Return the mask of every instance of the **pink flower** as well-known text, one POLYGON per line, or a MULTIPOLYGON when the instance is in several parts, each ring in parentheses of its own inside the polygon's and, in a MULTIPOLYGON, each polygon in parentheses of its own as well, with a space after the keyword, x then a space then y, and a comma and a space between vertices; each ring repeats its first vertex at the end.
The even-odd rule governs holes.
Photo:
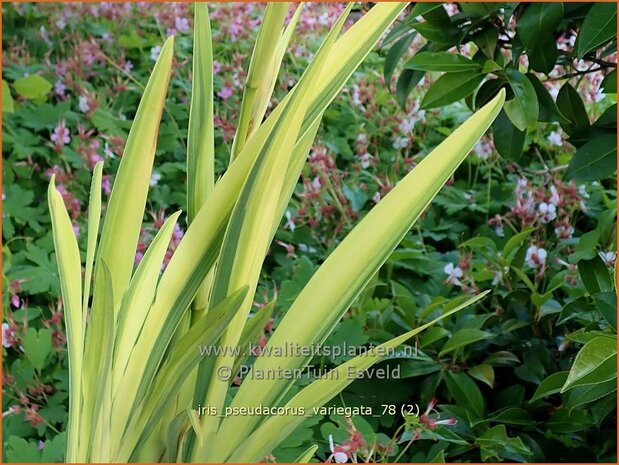
POLYGON ((66 91, 66 87, 62 81, 58 80, 55 83, 54 87, 55 93, 59 96, 64 96, 66 91))
POLYGON ((559 224, 555 223, 556 225, 554 232, 557 238, 562 239, 568 239, 572 237, 574 232, 574 228, 568 224, 564 223, 559 224))
POLYGON ((12 328, 10 327, 8 323, 2 323, 2 343, 3 347, 8 348, 13 346, 14 338, 14 332, 12 328))
POLYGON ((332 435, 329 435, 329 443, 330 449, 332 456, 331 456, 335 463, 346 463, 348 460, 348 455, 342 450, 341 446, 335 446, 334 444, 332 435))
POLYGON ((232 39, 236 39, 241 34, 242 30, 242 26, 239 24, 235 22, 234 22, 230 24, 229 28, 229 32, 230 34, 232 39))
POLYGON ((64 119, 54 130, 51 136, 51 140, 55 143, 56 147, 60 148, 69 143, 71 139, 70 136, 70 132, 65 126, 64 119))
POLYGON ((458 421, 454 418, 448 418, 443 420, 439 420, 440 414, 437 413, 438 418, 434 419, 429 416, 432 411, 435 411, 434 408, 438 402, 437 398, 433 398, 428 404, 426 409, 424 413, 419 417, 421 423, 425 425, 428 429, 432 430, 441 425, 455 425, 458 421))
POLYGON ((175 28, 180 32, 185 32, 189 30, 189 22, 187 18, 181 17, 177 17, 175 20, 175 28))
POLYGON ((221 99, 226 100, 232 96, 233 95, 233 91, 231 87, 227 86, 226 86, 218 92, 217 93, 217 94, 221 99))

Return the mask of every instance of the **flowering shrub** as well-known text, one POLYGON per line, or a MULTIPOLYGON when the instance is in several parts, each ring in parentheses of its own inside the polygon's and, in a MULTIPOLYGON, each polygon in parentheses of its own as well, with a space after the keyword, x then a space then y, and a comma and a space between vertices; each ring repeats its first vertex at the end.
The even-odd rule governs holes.
MULTIPOLYGON (((493 289, 490 297, 418 337, 414 354, 397 354, 382 365, 400 369, 400 380, 358 379, 336 401, 337 406, 369 405, 377 416, 318 415, 308 419, 266 461, 290 462, 316 443, 315 456, 326 462, 543 461, 616 461, 616 369, 616 308, 614 271, 616 264, 616 177, 611 170, 601 170, 595 181, 567 179, 564 171, 592 140, 605 137, 613 122, 615 95, 600 69, 561 79, 564 70, 558 66, 544 83, 552 99, 558 99, 565 82, 577 84, 590 133, 578 135, 565 120, 532 124, 516 157, 496 140, 500 123, 514 134, 512 114, 496 121, 493 137, 484 138, 340 322, 325 344, 335 346, 377 344, 412 328, 451 298, 493 289), (602 354, 598 369, 587 369, 589 354, 602 354), (397 414, 382 411, 385 404, 398 406, 397 414), (399 407, 416 405, 414 414, 399 407)), ((96 163, 104 159, 107 173, 116 172, 139 96, 167 35, 177 35, 175 64, 157 147, 158 168, 152 175, 148 211, 134 262, 139 263, 147 246, 172 212, 185 207, 185 157, 192 21, 188 4, 111 3, 65 4, 3 4, 3 379, 3 456, 6 461, 63 461, 68 401, 66 338, 48 214, 44 205, 46 186, 52 175, 68 209, 80 247, 85 250, 84 220, 91 174, 96 163)), ((433 41, 428 34, 430 20, 408 41, 386 39, 383 50, 373 52, 329 109, 266 260, 254 305, 257 311, 276 298, 278 303, 257 341, 263 348, 288 307, 325 257, 366 212, 470 113, 460 97, 445 105, 423 105, 440 79, 428 72, 411 85, 413 67, 394 73, 394 50, 399 42, 403 55, 413 55, 433 41)), ((216 4, 212 10, 216 107, 216 170, 220 174, 228 164, 251 46, 263 9, 259 4, 216 4)), ((296 82, 317 47, 319 33, 329 29, 343 6, 310 3, 302 14, 268 113, 296 82)), ((164 263, 168 262, 187 227, 183 222, 173 232, 164 263)), ((313 360, 317 365, 332 367, 348 359, 346 354, 313 360)), ((559 34, 559 50, 572 51, 574 33, 559 34)), ((110 195, 112 174, 102 177, 104 198, 110 195)), ((474 58, 477 45, 466 44, 461 55, 474 58)), ((453 18, 460 10, 451 3, 444 10, 453 18)), ((517 24, 504 24, 511 41, 517 24)), ((603 57, 604 64, 617 62, 615 53, 603 57)))

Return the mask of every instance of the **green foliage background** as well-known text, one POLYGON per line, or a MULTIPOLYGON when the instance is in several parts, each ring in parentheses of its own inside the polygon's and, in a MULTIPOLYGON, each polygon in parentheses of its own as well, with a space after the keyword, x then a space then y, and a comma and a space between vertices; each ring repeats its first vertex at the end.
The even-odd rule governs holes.
MULTIPOLYGON (((527 3, 419 4, 411 6, 328 111, 294 197, 266 261, 256 306, 278 298, 273 320, 260 337, 265 339, 325 256, 382 195, 475 109, 505 87, 510 100, 488 136, 477 147, 331 335, 326 345, 374 345, 404 332, 455 297, 492 289, 491 296, 410 342, 418 349, 383 361, 383 366, 400 367, 401 380, 357 380, 333 404, 372 407, 380 414, 383 404, 418 405, 422 413, 435 396, 441 418, 457 418, 457 425, 439 424, 433 427, 416 415, 386 415, 348 420, 336 415, 312 417, 272 455, 279 462, 293 460, 311 444, 319 444, 318 457, 329 457, 329 435, 337 444, 349 440, 353 427, 362 434, 374 461, 436 462, 499 461, 616 461, 616 4, 527 3)), ((59 287, 45 194, 50 174, 54 172, 73 218, 81 248, 85 249, 83 216, 93 162, 105 158, 107 173, 114 173, 140 93, 154 62, 151 58, 171 28, 177 34, 176 62, 157 147, 157 163, 141 245, 146 246, 169 213, 185 207, 185 153, 191 49, 191 16, 187 5, 88 5, 3 4, 3 458, 10 462, 63 461, 67 404, 67 367, 59 287), (60 146, 52 137, 60 126, 70 129, 70 141, 60 146)), ((218 98, 216 144, 218 172, 226 166, 244 75, 262 6, 226 4, 214 7, 215 58, 221 67, 214 80, 218 98)), ((321 29, 336 17, 337 6, 309 5, 284 63, 276 96, 292 86, 315 49, 321 29)), ((331 367, 348 359, 343 356, 312 361, 317 366, 331 367)))

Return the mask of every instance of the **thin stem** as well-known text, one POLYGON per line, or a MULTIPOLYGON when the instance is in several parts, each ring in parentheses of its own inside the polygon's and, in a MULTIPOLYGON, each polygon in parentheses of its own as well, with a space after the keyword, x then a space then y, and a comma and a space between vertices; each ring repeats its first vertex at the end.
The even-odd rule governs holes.
POLYGON ((600 66, 600 67, 589 69, 583 71, 579 71, 572 73, 567 74, 560 76, 547 79, 547 81, 555 81, 568 79, 599 71, 605 69, 606 69, 606 67, 600 66))

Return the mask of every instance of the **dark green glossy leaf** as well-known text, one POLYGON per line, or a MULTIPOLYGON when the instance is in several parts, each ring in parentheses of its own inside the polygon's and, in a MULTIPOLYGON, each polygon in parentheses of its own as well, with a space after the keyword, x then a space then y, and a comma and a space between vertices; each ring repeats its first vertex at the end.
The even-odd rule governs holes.
POLYGON ((394 71, 398 63, 402 57, 407 51, 416 34, 411 32, 394 43, 390 49, 385 59, 384 68, 385 83, 390 87, 391 80, 394 71))
MULTIPOLYGON (((473 41, 485 55, 489 58, 493 58, 494 56, 499 36, 499 31, 493 25, 489 25, 489 26, 473 35, 473 41)), ((470 5, 476 5, 475 3, 470 5)))
POLYGON ((571 135, 574 132, 579 129, 588 127, 590 125, 587 113, 583 101, 575 89, 567 81, 561 88, 557 96, 556 104, 560 112, 570 123, 562 123, 561 126, 565 132, 571 135))
POLYGON ((603 260, 597 255, 591 259, 585 260, 580 260, 578 263, 578 269, 581 279, 587 290, 591 295, 601 292, 611 291, 613 289, 613 285, 611 277, 607 267, 603 260))
POLYGON ((537 96, 539 107, 538 121, 543 122, 548 122, 557 121, 565 124, 569 124, 569 121, 560 112, 555 102, 549 92, 536 75, 532 73, 525 74, 533 86, 533 87, 537 96))
POLYGON ((592 422, 591 415, 587 412, 575 410, 570 411, 569 409, 562 408, 552 415, 546 424, 547 428, 554 432, 563 433, 573 433, 591 428, 592 422))
POLYGON ((404 69, 398 78, 396 86, 396 93, 399 104, 403 107, 405 107, 408 96, 414 87, 420 82, 423 77, 425 73, 421 71, 412 70, 408 70, 404 69))
POLYGON ((451 396, 458 405, 466 406, 471 422, 475 422, 484 418, 486 410, 485 403, 481 391, 474 381, 467 375, 463 373, 449 372, 445 375, 448 390, 451 396))
POLYGON ((592 126, 595 128, 606 129, 613 133, 616 133, 617 127, 617 104, 615 103, 607 108, 602 114, 595 122, 592 126))
POLYGON ((508 161, 517 161, 522 154, 526 137, 526 131, 521 131, 514 126, 503 110, 492 125, 494 146, 500 155, 508 161))
POLYGON ((600 2, 593 5, 587 14, 584 21, 578 38, 577 49, 578 57, 581 58, 589 52, 604 44, 616 36, 617 24, 617 7, 616 3, 606 3, 600 2))
POLYGON ((518 20, 517 27, 518 34, 524 45, 530 50, 535 48, 539 42, 541 38, 554 31, 561 21, 563 17, 563 3, 559 2, 542 2, 538 3, 530 3, 522 15, 518 20))
POLYGON ((419 52, 414 56, 405 64, 404 68, 425 71, 440 71, 449 72, 472 71, 479 71, 481 66, 469 58, 462 55, 445 52, 419 52))
POLYGON ((483 363, 493 365, 512 365, 516 363, 520 363, 518 357, 511 352, 507 351, 498 351, 488 356, 484 359, 483 363))
POLYGON ((430 41, 439 44, 449 46, 457 45, 459 43, 461 34, 459 29, 454 25, 435 25, 427 22, 417 23, 413 25, 414 29, 418 31, 421 35, 430 41))
POLYGON ((493 366, 486 364, 480 364, 472 367, 467 371, 470 376, 486 384, 493 389, 495 376, 493 366))
POLYGON ((577 387, 567 392, 564 396, 564 408, 572 410, 598 400, 616 391, 617 389, 617 384, 615 379, 612 379, 605 382, 597 384, 586 386, 577 387))
POLYGON ((531 457, 532 453, 519 437, 508 437, 505 425, 497 425, 478 436, 474 443, 480 448, 482 461, 495 462, 501 459, 507 459, 511 461, 526 462, 531 457))
POLYGON ((496 422, 505 424, 516 425, 531 425, 535 424, 535 420, 532 417, 530 413, 526 410, 520 407, 510 407, 490 415, 487 421, 496 422))
POLYGON ((528 128, 533 128, 537 122, 539 111, 539 107, 535 90, 527 77, 522 73, 514 69, 507 69, 505 74, 508 82, 514 93, 514 98, 505 102, 504 111, 512 122, 520 131, 524 131, 528 128))
POLYGON ((422 16, 426 22, 435 26, 442 26, 450 23, 450 19, 442 3, 428 2, 429 3, 421 2, 415 4, 411 13, 413 17, 422 16))
MULTIPOLYGON (((491 100, 499 91, 502 88, 506 87, 506 83, 503 79, 497 78, 499 79, 490 79, 482 83, 475 95, 475 108, 477 109, 481 107, 491 100)), ((506 97, 509 98, 509 91, 506 97)), ((508 87, 506 90, 511 91, 508 87)))
POLYGON ((541 383, 536 390, 533 396, 529 402, 533 402, 543 398, 560 392, 567 379, 568 375, 568 371, 563 371, 561 372, 554 373, 545 379, 541 383))
POLYGON ((471 17, 481 18, 486 17, 496 12, 506 4, 499 2, 460 2, 459 4, 464 13, 468 14, 470 18, 471 17))
POLYGON ((585 375, 574 382, 566 389, 564 391, 568 392, 577 387, 588 386, 607 382, 616 378, 617 378, 617 355, 615 354, 602 362, 591 372, 585 375))
POLYGON ((593 311, 593 307, 591 305, 585 297, 580 298, 566 304, 563 308, 559 317, 557 324, 558 325, 565 323, 565 322, 575 318, 582 319, 588 319, 592 318, 588 315, 593 311))
POLYGON ((478 329, 461 329, 452 335, 452 336, 445 344, 439 354, 441 356, 453 351, 482 340, 492 337, 492 334, 478 329))
POLYGON ((556 44, 556 40, 551 34, 543 37, 535 48, 529 51, 528 55, 530 68, 536 71, 546 74, 550 73, 554 67, 558 58, 558 52, 556 44))
POLYGON ((617 70, 615 69, 605 76, 600 86, 604 93, 617 93, 617 70))
POLYGON ((593 296, 596 305, 598 309, 602 314, 608 323, 616 330, 617 326, 617 294, 613 291, 608 291, 597 294, 593 296))
POLYGON ((447 73, 440 77, 430 88, 422 100, 421 107, 425 109, 440 107, 457 101, 464 98, 473 92, 484 78, 484 74, 466 71, 467 72, 447 73))
POLYGON ((578 381, 585 376, 596 372, 602 366, 604 362, 617 356, 617 339, 603 336, 599 336, 592 339, 584 345, 578 353, 571 368, 565 384, 562 389, 562 393, 578 383, 578 381))
POLYGON ((566 178, 574 180, 578 182, 601 180, 611 176, 616 172, 617 142, 616 134, 606 134, 590 141, 580 147, 570 162, 565 174, 566 178))

